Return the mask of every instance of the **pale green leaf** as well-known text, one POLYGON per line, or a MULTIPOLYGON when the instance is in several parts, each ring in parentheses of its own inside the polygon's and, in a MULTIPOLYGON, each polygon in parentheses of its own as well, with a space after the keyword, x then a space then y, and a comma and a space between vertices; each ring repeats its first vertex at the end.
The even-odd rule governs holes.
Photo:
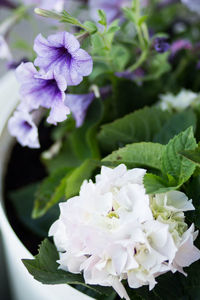
POLYGON ((118 165, 122 163, 126 165, 126 166, 130 168, 139 167, 143 167, 152 168, 160 170, 162 169, 162 154, 165 148, 165 146, 157 143, 149 143, 143 142, 141 143, 136 143, 125 146, 125 147, 113 152, 113 153, 109 155, 102 160, 103 163, 114 166, 118 165))
POLYGON ((177 182, 177 185, 182 184, 188 180, 191 176, 193 173, 195 169, 195 164, 190 161, 179 154, 180 151, 189 150, 193 150, 197 147, 196 141, 194 137, 193 129, 194 128, 190 127, 188 129, 173 138, 167 145, 163 154, 163 166, 162 168, 163 174, 168 174, 172 176, 177 182))

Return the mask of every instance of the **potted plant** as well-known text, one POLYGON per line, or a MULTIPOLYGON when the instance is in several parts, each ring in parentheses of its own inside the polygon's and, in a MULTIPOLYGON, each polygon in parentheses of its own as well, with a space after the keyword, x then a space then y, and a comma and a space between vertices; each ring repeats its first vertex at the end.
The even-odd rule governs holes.
MULTIPOLYGON (((22 242, 14 234, 2 209, 1 223, 10 269, 12 274, 14 257, 11 249, 19 250, 16 268, 20 274, 15 284, 16 297, 21 300, 27 297, 24 290, 19 289, 18 283, 26 282, 27 292, 32 294, 34 299, 57 299, 65 297, 72 299, 140 299, 198 298, 200 293, 198 269, 200 256, 198 231, 199 223, 199 115, 200 98, 198 93, 200 82, 198 57, 199 17, 191 12, 188 18, 188 8, 176 1, 156 1, 150 2, 134 0, 130 1, 117 1, 109 6, 103 1, 89 3, 91 17, 88 22, 83 14, 77 17, 63 9, 63 1, 54 2, 55 7, 46 7, 45 1, 41 1, 40 8, 35 9, 36 14, 49 20, 56 30, 46 37, 41 34, 37 35, 34 42, 34 56, 18 65, 15 72, 19 86, 20 103, 11 115, 18 98, 11 90, 13 102, 9 108, 2 110, 2 129, 8 119, 8 130, 25 148, 12 151, 5 182, 6 197, 5 206, 12 225, 13 211, 22 227, 14 227, 22 242), (14 170, 25 169, 24 175, 19 176, 20 189, 10 192, 10 173, 14 170), (41 242, 39 252, 34 259, 23 243, 34 253, 35 240, 41 242), (24 168, 19 157, 23 157, 24 168), (32 179, 25 178, 32 174, 32 179), (197 29, 194 35, 193 27, 197 29)), ((10 146, 8 135, 1 136, 2 156, 4 163, 10 146)), ((18 9, 14 14, 16 23, 28 9, 18 9)), ((198 4, 185 3, 191 10, 198 9, 198 4)), ((86 13, 88 7, 84 4, 86 13)))

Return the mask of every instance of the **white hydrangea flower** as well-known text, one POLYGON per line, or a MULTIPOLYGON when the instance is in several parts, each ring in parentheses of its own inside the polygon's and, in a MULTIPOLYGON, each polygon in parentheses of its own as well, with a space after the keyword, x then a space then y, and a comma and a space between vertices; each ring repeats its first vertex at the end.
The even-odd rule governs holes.
POLYGON ((147 171, 143 169, 128 170, 123 164, 113 169, 102 166, 101 174, 96 176, 96 183, 84 181, 79 196, 71 198, 66 202, 60 204, 60 218, 54 223, 50 229, 49 235, 54 237, 54 242, 60 254, 59 264, 61 269, 75 273, 82 273, 87 284, 98 284, 104 286, 112 286, 122 298, 129 299, 121 281, 125 279, 131 288, 138 288, 144 285, 149 285, 149 289, 153 289, 156 283, 156 277, 168 271, 178 271, 183 272, 183 267, 189 265, 200 258, 200 251, 192 244, 198 234, 194 232, 193 224, 188 230, 184 216, 184 211, 193 210, 193 206, 185 194, 177 191, 152 196, 146 195, 142 179, 147 171))
POLYGON ((159 107, 163 110, 172 110, 181 111, 187 108, 193 104, 198 97, 198 94, 195 93, 189 90, 182 89, 177 95, 175 95, 171 93, 160 95, 160 100, 159 107))

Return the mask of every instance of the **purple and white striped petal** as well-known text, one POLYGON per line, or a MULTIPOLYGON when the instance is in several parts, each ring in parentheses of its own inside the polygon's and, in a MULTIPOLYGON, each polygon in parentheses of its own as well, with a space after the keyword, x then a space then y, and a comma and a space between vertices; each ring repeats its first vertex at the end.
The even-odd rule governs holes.
POLYGON ((35 68, 32 63, 26 63, 21 65, 16 69, 17 77, 20 83, 21 83, 20 94, 22 98, 22 101, 20 105, 20 109, 30 111, 37 109, 40 107, 51 109, 50 115, 46 122, 56 124, 57 122, 61 122, 65 120, 70 112, 68 107, 66 107, 64 103, 65 97, 65 91, 67 87, 66 82, 63 76, 51 71, 45 74, 43 73, 39 73, 35 68))
POLYGON ((16 110, 14 114, 9 120, 8 125, 8 129, 11 135, 17 138, 18 142, 23 146, 27 146, 31 148, 39 148, 40 146, 38 138, 38 130, 35 124, 32 119, 32 117, 28 112, 16 110))
POLYGON ((93 66, 93 62, 91 56, 84 50, 80 48, 80 44, 76 38, 71 34, 67 32, 61 32, 50 36, 46 39, 40 34, 36 37, 34 45, 34 49, 38 55, 34 62, 36 66, 40 67, 42 69, 46 72, 55 72, 62 75, 65 79, 68 85, 78 85, 83 80, 83 76, 88 76, 92 72, 93 66))

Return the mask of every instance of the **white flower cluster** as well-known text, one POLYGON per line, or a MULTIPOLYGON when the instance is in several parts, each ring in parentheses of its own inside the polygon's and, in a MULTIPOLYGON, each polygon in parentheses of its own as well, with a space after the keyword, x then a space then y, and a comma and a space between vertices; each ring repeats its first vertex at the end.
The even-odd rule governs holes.
POLYGON ((141 169, 128 170, 123 164, 113 169, 102 166, 101 174, 96 176, 96 183, 84 181, 80 191, 80 195, 60 204, 61 216, 51 227, 49 235, 54 237, 54 242, 60 254, 59 264, 61 269, 76 273, 83 272, 86 283, 113 287, 122 298, 129 299, 121 281, 126 278, 131 288, 138 288, 144 285, 149 285, 149 289, 153 289, 156 283, 156 277, 168 271, 176 272, 177 270, 184 273, 182 268, 189 265, 200 258, 200 251, 192 244, 198 233, 194 231, 194 224, 188 229, 184 219, 184 211, 194 210, 192 203, 183 192, 174 191, 149 197, 145 192, 142 180, 147 170, 141 169))
POLYGON ((171 93, 169 93, 161 95, 160 96, 161 102, 160 100, 159 107, 163 110, 172 110, 181 111, 191 106, 197 102, 199 103, 199 95, 189 90, 182 89, 177 95, 175 95, 171 93))

